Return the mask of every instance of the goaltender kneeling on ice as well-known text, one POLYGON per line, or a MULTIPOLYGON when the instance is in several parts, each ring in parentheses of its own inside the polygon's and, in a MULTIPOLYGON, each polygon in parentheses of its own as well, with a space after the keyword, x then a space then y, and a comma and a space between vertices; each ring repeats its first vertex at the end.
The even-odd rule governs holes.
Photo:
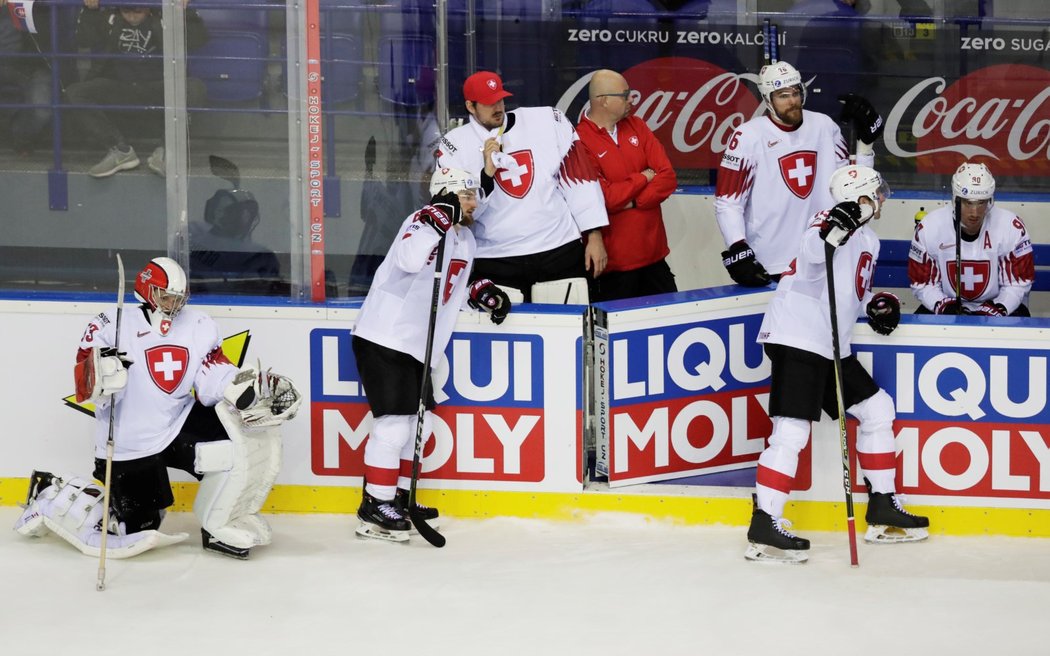
POLYGON ((810 542, 789 532, 783 512, 796 472, 799 454, 809 439, 811 422, 819 420, 823 411, 836 420, 842 407, 859 420, 857 452, 870 497, 865 519, 870 526, 864 539, 869 542, 896 542, 926 539, 929 519, 906 512, 895 493, 894 403, 888 394, 879 387, 850 350, 852 333, 858 317, 865 315, 872 330, 887 336, 899 325, 900 305, 897 296, 884 292, 872 295, 870 285, 881 242, 867 221, 879 218, 889 190, 878 171, 865 166, 852 165, 839 168, 832 176, 829 189, 837 205, 814 216, 804 234, 797 257, 781 279, 763 319, 758 338, 771 362, 769 409, 773 430, 757 466, 755 499, 745 555, 748 560, 807 561, 810 542), (841 357, 841 382, 835 370, 835 359, 841 357), (828 280, 829 267, 835 284, 828 280), (833 330, 832 315, 838 318, 833 330))
MULTIPOLYGON (((92 401, 96 406, 94 478, 106 481, 107 441, 113 439, 107 558, 124 558, 187 539, 187 533, 169 535, 158 531, 166 510, 174 501, 166 468, 181 469, 201 481, 192 509, 201 524, 203 548, 245 560, 252 547, 271 543, 271 529, 258 513, 279 472, 281 453, 279 426, 296 415, 302 396, 288 378, 259 369, 239 369, 223 355, 217 325, 207 314, 185 306, 189 294, 185 272, 174 260, 161 256, 150 261, 135 279, 135 296, 142 304, 124 313, 120 304, 92 318, 81 338, 75 368, 77 402, 92 401)), ((31 477, 26 509, 14 527, 21 535, 40 536, 52 531, 89 556, 99 556, 103 526, 103 487, 78 477, 62 478, 37 470, 31 477)))

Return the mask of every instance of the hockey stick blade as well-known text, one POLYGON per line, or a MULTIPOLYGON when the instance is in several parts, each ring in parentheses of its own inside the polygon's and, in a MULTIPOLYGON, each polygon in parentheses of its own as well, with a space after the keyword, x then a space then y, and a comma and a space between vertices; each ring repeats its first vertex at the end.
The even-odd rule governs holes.
POLYGON ((426 522, 420 512, 413 504, 409 511, 409 517, 413 526, 415 527, 419 534, 423 538, 434 547, 441 548, 445 546, 446 542, 446 538, 439 532, 428 524, 426 522))

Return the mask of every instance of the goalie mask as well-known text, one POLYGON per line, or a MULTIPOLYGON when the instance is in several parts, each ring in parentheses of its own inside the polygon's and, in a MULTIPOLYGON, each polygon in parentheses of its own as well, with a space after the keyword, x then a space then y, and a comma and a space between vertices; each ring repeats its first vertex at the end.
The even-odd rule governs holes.
POLYGON ((849 165, 836 170, 831 177, 830 190, 835 203, 840 203, 850 201, 858 203, 863 196, 871 200, 874 206, 874 212, 877 216, 881 205, 891 194, 889 187, 878 172, 869 167, 858 165, 849 165))
POLYGON ((429 190, 432 195, 436 195, 443 191, 475 197, 480 186, 477 176, 457 168, 439 168, 432 174, 429 190))
POLYGON ((167 257, 158 257, 151 260, 136 278, 134 290, 136 298, 143 303, 149 317, 151 325, 163 335, 167 334, 175 318, 187 302, 189 296, 186 273, 178 263, 167 257))
POLYGON ((761 96, 770 112, 776 115, 776 111, 773 107, 771 96, 776 91, 789 88, 795 86, 799 87, 803 107, 806 99, 806 89, 799 71, 789 63, 781 61, 776 63, 763 66, 759 73, 759 81, 758 85, 761 96))

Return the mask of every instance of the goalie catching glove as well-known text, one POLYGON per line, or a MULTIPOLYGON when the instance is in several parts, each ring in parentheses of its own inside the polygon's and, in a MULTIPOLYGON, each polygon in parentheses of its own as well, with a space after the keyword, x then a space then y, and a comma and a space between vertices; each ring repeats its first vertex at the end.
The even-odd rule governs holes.
POLYGON ((244 425, 251 428, 277 425, 294 418, 302 402, 302 395, 289 378, 268 371, 262 371, 261 366, 257 369, 246 368, 239 371, 224 391, 224 399, 237 410, 244 425))
POLYGON ((127 369, 134 362, 127 358, 125 352, 118 352, 112 347, 94 347, 81 359, 75 365, 75 379, 76 399, 78 403, 95 402, 102 397, 111 395, 125 388, 127 384, 127 369))
POLYGON ((869 326, 877 333, 889 336, 898 325, 901 315, 899 298, 894 294, 887 292, 881 292, 874 295, 867 305, 866 311, 869 326))
POLYGON ((771 281, 771 277, 761 263, 757 261, 753 250, 743 239, 731 245, 728 250, 722 252, 723 264, 733 281, 740 285, 748 287, 759 287, 768 285, 771 281))
POLYGON ((498 325, 504 321, 511 308, 511 301, 506 293, 490 280, 482 278, 476 281, 470 285, 468 303, 472 308, 489 312, 491 321, 498 325))

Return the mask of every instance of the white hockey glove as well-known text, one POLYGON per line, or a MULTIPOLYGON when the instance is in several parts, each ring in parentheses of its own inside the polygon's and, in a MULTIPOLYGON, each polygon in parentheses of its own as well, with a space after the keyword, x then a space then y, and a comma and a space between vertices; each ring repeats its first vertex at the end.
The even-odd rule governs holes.
POLYGON ((268 371, 262 371, 261 366, 257 369, 249 368, 241 369, 224 391, 224 399, 237 410, 244 425, 250 428, 273 426, 294 418, 302 402, 302 396, 289 378, 268 371))
POLYGON ((76 399, 78 403, 95 402, 102 397, 111 395, 125 388, 127 384, 127 368, 132 364, 131 360, 125 357, 126 353, 119 353, 111 347, 103 348, 93 347, 88 356, 75 365, 76 399))

